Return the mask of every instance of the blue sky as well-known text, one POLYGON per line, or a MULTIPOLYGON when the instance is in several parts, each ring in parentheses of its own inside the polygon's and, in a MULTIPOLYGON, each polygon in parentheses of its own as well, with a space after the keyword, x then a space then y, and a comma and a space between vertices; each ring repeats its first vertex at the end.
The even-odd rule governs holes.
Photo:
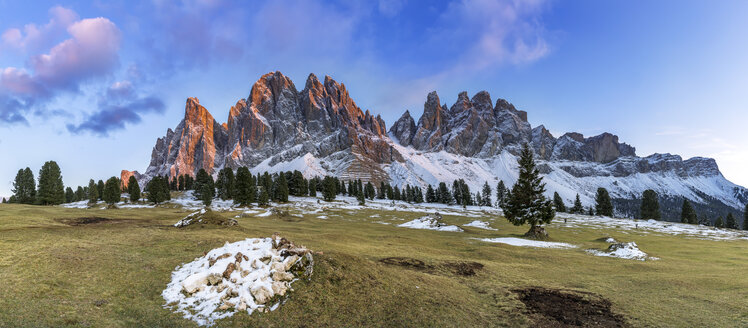
POLYGON ((328 75, 345 84, 359 107, 381 114, 389 126, 407 108, 418 119, 427 93, 436 89, 444 103, 453 104, 459 91, 489 91, 494 99, 501 96, 527 112, 533 126, 544 124, 556 136, 573 130, 591 136, 608 130, 636 148, 640 157, 659 152, 715 157, 726 178, 747 186, 748 137, 744 127, 748 119, 748 14, 748 1, 549 1, 539 0, 419 1, 401 0, 324 2, 302 1, 235 2, 215 0, 186 1, 14 1, 0 0, 0 195, 9 195, 15 171, 29 165, 36 173, 46 159, 60 163, 66 185, 84 185, 89 178, 106 179, 124 169, 146 169, 155 140, 181 120, 186 97, 197 96, 221 123, 227 118, 229 107, 248 95, 252 84, 265 72, 280 70, 293 79, 300 90, 308 74, 328 75))

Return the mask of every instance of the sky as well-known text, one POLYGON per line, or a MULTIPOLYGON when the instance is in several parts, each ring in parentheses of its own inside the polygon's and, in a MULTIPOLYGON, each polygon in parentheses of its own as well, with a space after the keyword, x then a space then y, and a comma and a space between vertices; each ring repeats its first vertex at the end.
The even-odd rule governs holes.
POLYGON ((282 71, 301 89, 309 73, 328 75, 345 85, 360 108, 382 116, 389 127, 406 109, 419 118, 428 92, 435 90, 449 107, 463 90, 471 95, 486 89, 494 100, 503 97, 528 114, 531 125, 544 125, 557 137, 572 130, 590 136, 609 131, 637 149, 637 154, 668 153, 715 158, 726 179, 748 187, 748 134, 745 129, 748 113, 748 1, 499 0, 425 1, 401 0, 359 1, 224 1, 220 0, 144 1, 0 1, 0 196, 9 196, 17 169, 29 167, 36 173, 45 161, 55 160, 61 167, 66 186, 86 185, 90 178, 105 180, 124 169, 145 171, 156 139, 183 119, 186 97, 197 97, 219 122, 225 122, 230 107, 248 95, 254 82, 266 72, 282 71))

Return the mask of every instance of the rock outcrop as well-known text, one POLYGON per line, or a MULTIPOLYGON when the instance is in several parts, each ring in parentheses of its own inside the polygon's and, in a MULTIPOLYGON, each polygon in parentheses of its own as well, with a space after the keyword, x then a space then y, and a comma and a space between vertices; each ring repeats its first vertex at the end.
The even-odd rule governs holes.
POLYGON ((128 188, 129 182, 130 177, 134 176, 138 182, 139 186, 141 184, 140 180, 142 179, 142 175, 137 171, 134 171, 122 170, 120 179, 121 183, 121 189, 125 189, 128 188))

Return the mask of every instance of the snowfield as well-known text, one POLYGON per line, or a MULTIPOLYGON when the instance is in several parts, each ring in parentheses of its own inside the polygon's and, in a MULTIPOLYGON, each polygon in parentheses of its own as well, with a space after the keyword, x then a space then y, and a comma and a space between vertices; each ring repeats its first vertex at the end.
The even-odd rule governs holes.
POLYGON ((510 237, 506 237, 502 238, 475 238, 484 242, 495 243, 500 243, 515 246, 529 247, 546 248, 569 249, 573 248, 577 248, 577 246, 566 243, 558 242, 553 242, 541 241, 525 239, 510 237))
POLYGON ((640 250, 635 242, 618 243, 614 240, 609 240, 613 238, 609 238, 608 242, 612 242, 613 243, 607 251, 603 251, 592 249, 587 250, 587 252, 596 256, 617 257, 615 258, 630 259, 644 261, 648 259, 652 260, 656 260, 659 258, 649 257, 648 254, 640 250))
POLYGON ((397 227, 402 227, 416 229, 421 229, 442 231, 461 232, 464 230, 454 225, 446 225, 442 223, 437 219, 429 216, 425 216, 399 225, 397 227))
POLYGON ((300 278, 292 270, 306 261, 307 266, 301 268, 301 272, 311 274, 311 254, 305 248, 295 248, 293 244, 281 246, 285 239, 275 238, 251 238, 232 243, 227 243, 222 247, 211 250, 204 256, 177 267, 172 274, 171 282, 167 286, 162 295, 166 302, 164 306, 201 325, 211 325, 218 319, 229 317, 238 312, 245 311, 250 314, 256 311, 272 311, 278 308, 287 292, 291 291, 291 284, 300 278))
POLYGON ((497 230, 499 229, 492 228, 490 227, 488 222, 486 222, 478 220, 475 220, 467 224, 462 225, 468 227, 474 227, 487 230, 497 230))

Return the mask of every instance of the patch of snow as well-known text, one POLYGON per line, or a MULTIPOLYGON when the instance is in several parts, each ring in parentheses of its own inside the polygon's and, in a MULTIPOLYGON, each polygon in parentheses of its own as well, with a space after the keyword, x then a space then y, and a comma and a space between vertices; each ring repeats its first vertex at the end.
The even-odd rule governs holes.
POLYGON ((467 224, 465 224, 462 226, 481 228, 479 229, 492 230, 498 230, 490 227, 488 222, 486 222, 478 220, 475 220, 467 224))
POLYGON ((593 255, 598 256, 617 257, 615 258, 630 259, 644 261, 649 258, 650 259, 658 259, 649 257, 646 253, 640 250, 635 242, 630 242, 626 243, 613 243, 607 251, 603 251, 592 249, 587 250, 587 252, 593 255))
POLYGON ((272 211, 269 211, 269 210, 265 212, 260 214, 257 214, 254 216, 259 217, 266 217, 272 215, 272 211))
POLYGON ((454 225, 445 225, 440 222, 436 219, 430 216, 426 216, 398 225, 398 227, 403 227, 415 229, 421 229, 442 231, 461 232, 464 230, 454 225))
POLYGON ((63 204, 60 206, 67 208, 76 208, 83 209, 88 208, 88 200, 85 200, 81 201, 63 204))
POLYGON ((547 248, 552 248, 565 249, 576 248, 577 246, 571 244, 559 242, 552 242, 531 240, 511 237, 503 237, 501 238, 483 238, 477 239, 485 242, 506 244, 514 246, 530 247, 547 248))

